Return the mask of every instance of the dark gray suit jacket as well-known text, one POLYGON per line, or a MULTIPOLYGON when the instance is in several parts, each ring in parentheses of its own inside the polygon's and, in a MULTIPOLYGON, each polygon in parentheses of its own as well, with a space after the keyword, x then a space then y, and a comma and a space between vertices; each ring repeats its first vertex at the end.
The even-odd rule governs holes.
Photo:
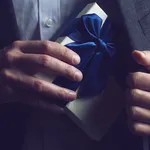
MULTIPOLYGON (((117 54, 116 68, 117 72, 118 80, 124 86, 124 79, 125 75, 131 70, 138 70, 139 68, 132 60, 130 55, 132 50, 137 49, 143 50, 144 49, 150 49, 150 0, 99 0, 98 2, 110 18, 113 24, 114 30, 114 41, 116 42, 118 50, 117 54), (128 67, 129 63, 131 67, 128 67)), ((23 141, 23 137, 25 132, 24 124, 26 116, 28 116, 32 108, 18 104, 6 104, 0 106, 0 150, 6 150, 10 149, 20 150, 23 141)), ((101 142, 96 142, 89 140, 90 146, 88 145, 87 149, 95 150, 99 149, 104 150, 111 150, 109 149, 118 150, 131 150, 135 149, 138 150, 142 150, 142 145, 141 138, 135 136, 130 133, 127 127, 126 116, 124 112, 118 119, 109 132, 103 139, 101 142)), ((15 40, 19 39, 16 28, 16 23, 11 5, 10 0, 7 0, 0 2, 0 49, 10 44, 15 40)), ((67 122, 74 126, 70 121, 67 122)), ((74 149, 73 145, 70 149, 74 149)))

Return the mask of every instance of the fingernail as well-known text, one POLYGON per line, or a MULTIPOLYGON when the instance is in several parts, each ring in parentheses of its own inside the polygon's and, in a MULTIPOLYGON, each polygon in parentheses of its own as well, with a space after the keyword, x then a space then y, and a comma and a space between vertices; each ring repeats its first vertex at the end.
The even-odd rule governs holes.
POLYGON ((80 63, 80 57, 78 55, 74 55, 72 59, 72 63, 76 65, 80 63))
POLYGON ((76 73, 75 71, 74 80, 78 82, 82 80, 82 73, 78 71, 76 73))
POLYGON ((134 59, 137 63, 142 65, 144 63, 143 60, 144 56, 145 58, 145 53, 144 52, 135 50, 132 54, 132 55, 134 59))
POLYGON ((69 90, 68 93, 67 99, 65 100, 69 101, 74 100, 76 97, 76 92, 69 90))
POLYGON ((68 92, 70 96, 75 96, 77 94, 75 92, 70 90, 69 92, 68 92))

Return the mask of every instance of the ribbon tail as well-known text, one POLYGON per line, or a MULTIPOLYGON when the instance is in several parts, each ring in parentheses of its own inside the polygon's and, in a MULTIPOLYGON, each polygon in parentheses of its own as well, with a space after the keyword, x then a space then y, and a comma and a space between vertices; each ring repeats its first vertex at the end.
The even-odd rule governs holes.
POLYGON ((86 97, 92 97, 100 94, 105 88, 109 74, 110 68, 111 63, 110 62, 108 58, 108 54, 107 56, 106 53, 99 53, 99 54, 94 56, 90 64, 87 69, 85 74, 86 74, 85 78, 80 88, 79 93, 79 97, 85 98, 86 97))

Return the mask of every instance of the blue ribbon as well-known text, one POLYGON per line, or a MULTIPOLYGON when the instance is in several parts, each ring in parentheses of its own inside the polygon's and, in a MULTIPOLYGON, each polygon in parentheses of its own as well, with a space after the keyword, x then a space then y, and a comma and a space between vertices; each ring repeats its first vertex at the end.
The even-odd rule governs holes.
POLYGON ((79 65, 75 66, 77 68, 82 72, 84 77, 83 84, 75 82, 70 80, 63 77, 58 77, 53 83, 62 87, 63 87, 76 91, 77 89, 80 85, 81 84, 81 87, 79 92, 79 96, 84 97, 94 96, 101 93, 105 87, 109 73, 110 73, 112 64, 112 58, 116 52, 115 46, 113 42, 112 41, 112 32, 111 25, 108 19, 107 18, 105 22, 102 27, 102 20, 98 15, 94 14, 90 14, 88 15, 84 15, 80 18, 76 19, 75 20, 72 25, 65 34, 65 36, 67 36, 73 40, 75 42, 65 45, 69 48, 77 53, 81 58, 81 62, 79 65))

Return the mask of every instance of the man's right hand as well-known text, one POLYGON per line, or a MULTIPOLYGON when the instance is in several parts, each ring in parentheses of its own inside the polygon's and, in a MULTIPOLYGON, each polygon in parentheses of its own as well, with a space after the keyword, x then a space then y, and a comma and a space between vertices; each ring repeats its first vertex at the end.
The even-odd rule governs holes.
POLYGON ((9 47, 4 49, 2 60, 2 66, 0 75, 1 81, 0 80, 1 88, 1 103, 6 102, 2 100, 10 101, 14 100, 20 101, 24 103, 31 103, 37 105, 41 105, 41 103, 47 106, 46 103, 50 104, 54 104, 54 99, 64 100, 68 101, 76 99, 76 93, 67 89, 58 86, 46 81, 37 78, 32 75, 36 73, 41 72, 43 69, 56 74, 60 76, 63 76, 72 80, 78 82, 82 80, 82 73, 71 65, 76 65, 80 63, 80 57, 74 52, 66 47, 54 42, 46 41, 16 41, 9 47), (43 100, 39 100, 38 95, 41 94, 49 97, 49 102, 43 102, 43 100), (16 97, 15 99, 14 94, 16 97))

